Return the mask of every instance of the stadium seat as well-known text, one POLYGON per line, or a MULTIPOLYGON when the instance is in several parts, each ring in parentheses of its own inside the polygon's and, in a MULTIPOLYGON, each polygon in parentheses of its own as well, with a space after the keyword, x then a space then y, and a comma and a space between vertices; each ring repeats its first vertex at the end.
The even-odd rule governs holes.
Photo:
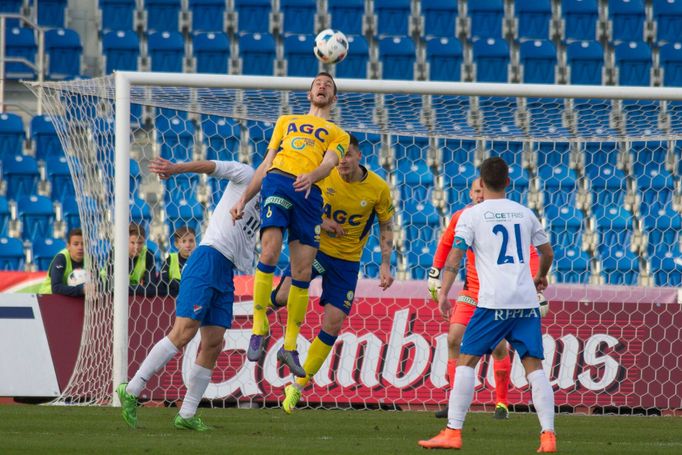
MULTIPOLYGON (((33 29, 29 28, 12 27, 5 30, 5 56, 11 58, 22 58, 34 64, 36 63, 37 43, 33 29)), ((7 61, 5 67, 5 77, 9 79, 32 79, 36 76, 34 69, 26 64, 21 62, 7 61)))
POLYGON ((629 145, 630 162, 632 166, 632 170, 635 177, 648 173, 649 170, 666 171, 666 165, 668 158, 668 143, 663 141, 632 141, 629 145))
POLYGON ((678 249, 674 251, 667 251, 661 255, 656 255, 651 258, 651 270, 653 271, 654 283, 657 286, 682 287, 682 252, 678 249))
POLYGON ((567 283, 586 284, 589 282, 590 270, 590 259, 587 253, 578 247, 569 247, 565 248, 555 248, 555 261, 552 269, 558 283, 567 283))
POLYGON ((365 0, 327 0, 328 8, 331 18, 331 25, 334 30, 342 30, 346 36, 353 35, 363 35, 362 21, 365 11, 365 0))
POLYGON ((45 163, 45 174, 51 188, 51 197, 53 201, 63 201, 68 197, 75 198, 75 191, 73 182, 71 176, 66 158, 63 156, 56 157, 56 156, 47 159, 45 163))
POLYGON ((476 82, 498 82, 503 83, 508 81, 509 75, 509 66, 510 60, 508 44, 503 39, 488 37, 490 38, 479 39, 473 42, 472 48, 473 52, 473 59, 475 67, 476 82))
POLYGON ((563 206, 551 205, 546 205, 545 210, 545 217, 547 229, 550 235, 550 242, 558 248, 565 250, 575 247, 579 248, 582 242, 582 235, 584 223, 584 217, 583 212, 570 205, 563 206))
POLYGON ((651 256, 661 255, 675 247, 680 245, 680 231, 682 227, 682 216, 673 207, 671 203, 661 206, 656 210, 642 216, 643 220, 643 226, 647 241, 647 253, 651 256))
POLYGON ((424 31, 426 36, 452 38, 456 36, 456 25, 458 14, 458 6, 456 1, 451 2, 440 0, 421 0, 421 12, 424 19, 424 31))
POLYGON ((633 41, 619 44, 615 47, 615 59, 618 71, 618 85, 640 85, 647 86, 651 84, 652 55, 650 47, 646 43, 633 41))
POLYGON ((409 35, 409 27, 411 0, 374 0, 374 11, 377 16, 377 28, 376 35, 405 36, 409 35))
POLYGON ((476 147, 476 140, 460 139, 445 139, 438 148, 441 150, 442 154, 441 159, 443 164, 451 162, 458 165, 462 163, 470 162, 474 162, 476 147))
POLYGON ((189 0, 188 5, 191 16, 191 29, 194 33, 201 32, 223 32, 225 29, 225 22, 226 0, 189 0))
POLYGON ((598 0, 562 0, 561 5, 563 22, 564 40, 595 40, 597 37, 597 26, 599 15, 599 11, 598 0))
POLYGON ((523 75, 522 79, 524 83, 554 84, 557 64, 556 50, 554 44, 548 40, 533 40, 520 43, 520 59, 523 69, 523 75))
POLYGON ((23 271, 25 267, 25 255, 22 241, 16 238, 0 237, 0 271, 23 271))
POLYGON ((60 28, 65 26, 65 10, 67 6, 68 0, 36 0, 37 8, 37 20, 38 24, 44 27, 53 27, 60 28))
POLYGON ((644 217, 657 212, 662 208, 672 204, 673 200, 673 194, 675 190, 675 183, 672 175, 666 169, 657 169, 650 167, 644 169, 642 173, 636 176, 636 183, 641 203, 639 209, 640 215, 644 217))
POLYGON ((432 264, 433 257, 435 253, 437 243, 432 241, 427 243, 420 241, 413 241, 408 243, 407 256, 407 267, 411 278, 417 280, 425 280, 427 277, 427 273, 432 264))
POLYGON ((316 1, 304 0, 280 0, 280 9, 283 14, 284 28, 284 33, 305 34, 311 34, 315 33, 315 18, 317 11, 316 1))
POLYGON ((66 228, 67 233, 70 229, 81 227, 81 222, 78 207, 77 200, 74 198, 68 198, 62 201, 62 220, 66 223, 67 229, 66 228))
MULTIPOLYGON (((485 128, 489 135, 503 137, 511 135, 520 136, 524 136, 523 132, 516 123, 516 100, 513 98, 495 98, 482 99, 479 104, 480 111, 485 128)), ((513 159, 513 162, 521 162, 521 152, 522 143, 518 142, 510 142, 500 141, 490 146, 491 149, 495 148, 499 149, 496 155, 500 155, 504 151, 510 151, 514 153, 504 153, 504 159, 508 158, 513 159)))
POLYGON ((472 162, 459 163, 451 162, 446 162, 444 166, 444 170, 443 174, 445 178, 444 184, 447 195, 449 207, 449 213, 453 213, 471 202, 469 195, 471 183, 478 177, 478 171, 474 166, 472 162))
POLYGON ((240 33, 248 32, 253 33, 264 33, 269 31, 271 7, 271 0, 234 0, 234 6, 238 16, 238 29, 240 33))
POLYGON ((352 50, 346 57, 342 65, 335 65, 335 76, 338 78, 354 78, 363 79, 367 77, 367 67, 369 59, 369 46, 366 39, 362 36, 358 35, 347 35, 349 46, 352 50))
POLYGON ((436 208, 428 200, 405 200, 402 204, 402 213, 407 242, 421 241, 425 243, 437 243, 440 223, 440 217, 436 208))
POLYGON ((151 223, 152 219, 152 210, 148 203, 142 199, 136 196, 130 198, 129 204, 130 208, 130 217, 131 221, 140 224, 144 226, 146 231, 149 232, 149 227, 151 223))
POLYGON ((254 168, 260 165, 264 158, 267 152, 267 147, 273 131, 274 125, 270 123, 256 122, 250 122, 247 123, 248 127, 249 145, 251 159, 251 163, 254 168))
MULTIPOLYGON (((594 136, 608 136, 613 137, 618 134, 612 126, 610 119, 611 105, 609 100, 575 100, 574 107, 577 118, 577 127, 579 134, 583 135, 587 137, 594 136)), ((586 152, 612 145, 608 143, 591 142, 585 148, 586 152)))
MULTIPOLYGON (((523 167, 523 143, 516 141, 491 141, 486 144, 490 152, 490 156, 498 156, 504 159, 509 166, 514 165, 519 167, 523 167)), ((490 118, 490 115, 486 116, 490 118)))
POLYGON ((195 174, 177 174, 164 181, 165 192, 164 197, 167 203, 177 200, 188 199, 195 197, 199 184, 199 177, 195 174))
POLYGON ((560 163, 553 165, 548 164, 538 167, 538 175, 541 181, 541 186, 543 189, 543 202, 545 207, 551 206, 556 207, 571 207, 575 206, 577 193, 577 177, 574 171, 560 163))
POLYGON ((412 162, 405 160, 398 162, 395 174, 396 184, 400 192, 401 201, 425 201, 430 199, 434 183, 434 177, 425 161, 416 161, 412 162))
POLYGON ((131 158, 129 161, 129 170, 130 174, 129 181, 129 191, 131 195, 137 195, 141 185, 142 177, 139 164, 137 161, 131 158))
POLYGON ((562 100, 552 99, 538 99, 529 98, 526 106, 529 116, 529 130, 531 135, 537 137, 566 137, 570 134, 563 121, 564 103, 562 100))
POLYGON ((55 219, 53 205, 49 198, 42 196, 30 195, 32 196, 23 196, 17 200, 17 208, 18 218, 22 224, 22 239, 33 241, 37 239, 51 237, 53 233, 53 226, 55 219))
POLYGON ((429 64, 429 79, 440 81, 460 81, 463 58, 463 51, 462 46, 459 40, 453 37, 431 37, 427 39, 426 48, 426 59, 429 64))
POLYGON ((516 164, 511 164, 509 167, 509 174, 510 184, 507 188, 507 198, 517 202, 523 205, 528 205, 528 199, 529 175, 527 170, 516 164))
POLYGON ((209 176, 208 181, 210 192, 209 208, 212 212, 215 208, 220 200, 229 183, 228 179, 219 179, 209 176))
POLYGON ((5 237, 8 235, 10 226, 11 216, 8 199, 4 196, 0 194, 0 237, 5 237))
POLYGON ((80 37, 76 31, 69 29, 53 29, 45 32, 45 48, 46 52, 49 56, 48 78, 60 80, 75 77, 81 75, 81 61, 82 47, 80 37))
POLYGON ((112 31, 125 30, 132 30, 134 26, 134 19, 137 0, 99 0, 100 18, 100 29, 102 33, 107 33, 112 31))
MULTIPOLYGON (((24 0, 5 0, 0 3, 0 14, 8 13, 9 14, 21 14, 24 4, 24 0)), ((14 19, 6 18, 5 26, 8 28, 18 27, 21 25, 19 19, 14 19)))
POLYGON ((569 78, 569 83, 574 84, 601 85, 603 77, 604 58, 602 45, 595 41, 581 41, 568 44, 566 50, 569 78))
POLYGON ((412 39, 406 36, 400 37, 396 36, 383 38, 379 40, 379 54, 382 65, 382 79, 389 79, 410 80, 414 79, 415 47, 412 39))
POLYGON ((147 18, 146 33, 169 31, 167 32, 177 32, 179 29, 179 17, 182 7, 182 0, 143 0, 147 18))
POLYGON ((203 115, 201 122, 202 142, 205 148, 206 159, 211 160, 216 160, 239 161, 239 148, 241 140, 241 127, 237 120, 230 118, 203 115))
MULTIPOLYGON (((613 247, 626 248, 630 247, 630 241, 632 236, 633 218, 632 214, 619 205, 614 204, 609 206, 600 206, 594 208, 594 212, 598 237, 598 244, 597 249, 601 254, 613 247)), ((606 257, 610 256, 607 253, 606 257)))
POLYGON ((201 224, 203 220, 203 207, 193 196, 185 199, 175 200, 166 204, 167 223, 171 234, 179 228, 186 225, 194 229, 197 233, 201 232, 201 224))
POLYGON ((644 40, 645 9, 644 1, 640 0, 608 0, 608 6, 609 18, 611 25, 611 34, 610 39, 613 41, 640 41, 644 40))
POLYGON ((516 0, 514 3, 517 22, 517 38, 540 39, 550 39, 550 24, 552 16, 552 0, 516 0))
POLYGON ((11 113, 0 113, 0 163, 5 163, 14 157, 23 154, 24 142, 26 136, 22 119, 19 115, 11 113))
POLYGON ((591 166, 586 168, 586 173, 588 178, 592 196, 593 209, 597 210, 604 207, 623 204, 625 200, 625 196, 627 189, 627 182, 625 174, 617 168, 605 164, 600 166, 591 166))
POLYGON ((379 134, 371 133, 367 133, 351 132, 358 140, 359 144, 359 148, 362 154, 365 165, 369 165, 373 171, 376 167, 380 167, 379 159, 381 151, 381 137, 379 134))
POLYGON ((268 33, 255 33, 253 34, 244 34, 239 37, 239 45, 240 55, 242 62, 242 74, 247 75, 274 75, 274 62, 276 58, 275 47, 275 42, 273 36, 268 33))
POLYGON ((544 180, 541 169, 546 166, 550 168, 555 167, 563 167, 567 168, 571 165, 570 146, 570 142, 541 142, 537 143, 536 151, 537 155, 537 166, 540 177, 544 180))
POLYGON ((65 241, 61 239, 47 238, 38 238, 32 242, 32 262, 38 270, 43 271, 49 270, 49 267, 56 254, 66 247, 65 241))
POLYGON ((504 0, 476 0, 478 1, 468 2, 468 13, 470 20, 470 37, 473 39, 480 38, 484 39, 491 38, 495 38, 499 39, 503 37, 504 0))
POLYGON ((228 63, 230 59, 230 44, 227 35, 222 32, 208 32, 204 33, 198 33, 193 36, 192 45, 193 43, 193 53, 196 63, 196 72, 201 73, 228 74, 229 67, 228 63))
MULTIPOLYGON (((145 244, 149 252, 151 252, 154 257, 154 260, 157 271, 162 269, 163 261, 161 255, 161 251, 157 243, 148 239, 147 238, 145 244)), ((176 252, 177 250, 175 247, 174 242, 170 242, 170 247, 169 252, 176 252)))
POLYGON ((175 161, 189 161, 193 159, 193 155, 195 128, 193 122, 188 120, 177 117, 168 118, 160 115, 156 120, 157 140, 161 148, 160 157, 175 161))
POLYGON ((639 258, 626 247, 620 246, 614 246, 601 253, 602 267, 601 274, 606 284, 617 285, 626 285, 633 286, 638 284, 639 272, 639 258))
POLYGON ((652 4, 653 12, 653 19, 655 24, 656 36, 657 43, 668 42, 670 43, 680 41, 679 32, 682 28, 682 3, 678 0, 653 0, 652 4))
POLYGON ((32 157, 27 155, 18 155, 4 163, 4 177, 6 181, 6 196, 10 199, 17 199, 24 196, 37 193, 40 176, 36 160, 32 157))
POLYGON ((151 61, 151 71, 164 72, 183 72, 184 66, 185 47, 183 35, 178 32, 163 31, 151 33, 148 38, 148 51, 151 61))
MULTIPOLYGON (((603 165, 607 165, 610 167, 618 167, 621 161, 620 156, 621 153, 618 142, 586 142, 579 145, 582 154, 584 152, 584 159, 585 167, 588 168, 588 174, 594 174, 596 171, 590 171, 589 168, 597 168, 603 165)), ((594 121, 594 119, 586 119, 586 121, 594 121)), ((589 117, 586 113, 584 117, 589 117)), ((596 109, 600 109, 599 105, 596 109)))
POLYGON ((102 39, 102 52, 104 59, 104 68, 105 74, 112 74, 114 70, 138 71, 138 60, 140 53, 140 44, 136 33, 129 30, 125 31, 119 30, 105 33, 102 39))
POLYGON ((284 55, 287 61, 287 75, 297 77, 307 77, 318 73, 319 62, 311 51, 315 46, 315 37, 310 34, 297 34, 293 35, 289 35, 284 38, 284 55))
POLYGON ((672 87, 677 86, 677 87, 682 86, 682 43, 679 42, 663 44, 659 49, 659 63, 662 70, 663 85, 672 87))

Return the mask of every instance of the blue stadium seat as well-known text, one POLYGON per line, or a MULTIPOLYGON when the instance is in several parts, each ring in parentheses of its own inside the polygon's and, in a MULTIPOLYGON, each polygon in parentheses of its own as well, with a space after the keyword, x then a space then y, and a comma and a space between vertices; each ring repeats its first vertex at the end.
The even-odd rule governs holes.
POLYGON ((319 62, 311 51, 315 46, 315 36, 308 34, 297 34, 293 35, 289 35, 284 38, 284 55, 287 61, 287 76, 308 77, 318 73, 319 62))
POLYGON ((432 37, 427 39, 426 48, 426 59, 429 64, 429 79, 441 81, 461 81, 461 68, 463 60, 463 51, 462 46, 459 40, 451 36, 452 37, 432 37))
POLYGON ((179 228, 186 225, 194 229, 197 233, 201 232, 201 224, 203 220, 203 206, 193 197, 177 200, 167 203, 166 207, 167 221, 170 232, 174 232, 179 228))
POLYGON ((131 158, 129 161, 129 170, 130 174, 129 181, 129 193, 136 196, 140 188, 142 177, 139 164, 137 161, 131 158))
POLYGON ((240 33, 247 32, 258 33, 264 33, 269 31, 269 26, 270 20, 269 16, 271 12, 271 0, 234 0, 234 6, 238 16, 238 29, 240 33))
POLYGON ((335 66, 336 74, 334 75, 338 78, 354 78, 363 79, 367 77, 367 66, 369 59, 369 46, 366 39, 362 36, 358 35, 347 35, 349 46, 352 50, 346 57, 342 64, 335 66))
POLYGON ((406 36, 400 37, 396 36, 383 38, 379 40, 379 54, 382 65, 382 79, 391 79, 410 80, 414 79, 415 47, 412 39, 406 36))
POLYGON ((552 99, 537 99, 530 98, 527 102, 526 109, 530 115, 529 124, 529 130, 531 134, 536 137, 549 137, 554 136, 565 137, 570 134, 563 121, 564 103, 562 100, 552 99))
MULTIPOLYGON (((381 254, 381 249, 378 242, 376 241, 374 236, 370 232, 368 241, 363 251, 360 266, 362 276, 366 278, 378 278, 380 274, 381 254)), ((395 264, 395 253, 391 256, 395 264)))
POLYGON ((81 227, 81 222, 78 207, 77 200, 74 198, 68 198, 62 201, 62 219, 66 224, 67 228, 67 232, 71 229, 81 227))
POLYGON ((365 12, 365 0, 328 0, 328 9, 331 16, 331 24, 333 29, 343 31, 346 36, 351 35, 362 35, 362 18, 365 12))
POLYGON ((603 77, 604 58, 602 45, 595 41, 581 41, 568 44, 566 52, 569 71, 569 80, 571 84, 601 85, 603 77))
POLYGON ((510 184, 507 188, 507 198, 518 202, 523 205, 528 205, 528 198, 529 176, 528 171, 516 164, 511 164, 509 167, 509 172, 510 184))
POLYGON ((423 280, 427 278, 427 273, 432 264, 433 257, 435 253, 437 242, 412 241, 408 243, 407 258, 408 270, 412 279, 419 280, 423 280))
POLYGON ((552 14, 552 4, 551 0, 515 0, 515 13, 518 21, 517 34, 518 38, 543 39, 550 39, 550 25, 552 14))
POLYGON ((151 59, 151 70, 159 72, 183 72, 184 66, 185 47, 183 35, 178 32, 163 31, 159 32, 151 33, 148 38, 148 52, 151 59))
MULTIPOLYGON (((25 28, 14 27, 5 29, 5 57, 23 58, 32 63, 36 63, 37 43, 34 31, 30 28, 25 28)), ((34 69, 24 63, 7 61, 5 68, 5 77, 9 79, 32 79, 36 76, 34 69)))
POLYGON ((11 214, 9 206, 9 200, 4 196, 0 195, 0 237, 5 237, 8 235, 11 218, 11 214))
POLYGON ((468 3, 468 13, 471 23, 470 35, 472 39, 479 38, 502 38, 503 29, 504 7, 504 0, 479 0, 468 3))
POLYGON ((486 145, 490 152, 490 156, 498 156, 504 159, 509 166, 514 165, 520 167, 523 165, 523 143, 516 141, 503 141, 491 141, 486 145))
POLYGON ((307 34, 311 34, 315 33, 315 16, 317 12, 317 5, 315 0, 280 0, 280 9, 283 14, 284 19, 284 33, 307 34))
POLYGON ((632 214, 620 205, 594 207, 594 212, 596 223, 596 227, 598 234, 598 244, 597 249, 601 254, 613 247, 626 248, 630 247, 630 241, 632 236, 633 218, 632 214))
POLYGON ((191 26, 191 30, 196 33, 201 31, 222 32, 225 30, 224 18, 226 7, 226 0, 189 0, 188 5, 190 11, 192 15, 191 26))
POLYGON ((213 116, 208 116, 204 115, 201 122, 202 138, 206 153, 206 159, 211 160, 239 161, 239 147, 241 140, 241 127, 236 119, 213 116))
MULTIPOLYGON (((275 43, 273 36, 268 33, 255 33, 253 34, 244 34, 240 36, 239 41, 240 56, 242 60, 242 74, 247 75, 274 75, 274 62, 276 58, 275 43)), ((312 54, 312 48, 310 53, 312 54)))
MULTIPOLYGON (((163 262, 160 249, 157 243, 150 240, 146 240, 146 246, 149 252, 151 252, 154 257, 154 260, 157 270, 161 270, 163 262)), ((174 242, 170 242, 170 252, 176 252, 177 250, 175 247, 174 242)))
MULTIPOLYGON (((491 136, 498 136, 503 137, 511 135, 520 136, 524 135, 523 131, 516 125, 516 100, 513 98, 496 98, 481 99, 479 106, 483 119, 484 127, 491 136)), ((510 142, 501 141, 492 145, 490 149, 502 147, 496 155, 502 154, 505 159, 513 159, 513 162, 521 163, 521 151, 522 143, 518 142, 508 143, 510 142), (502 152, 511 148, 512 154, 502 152)))
MULTIPOLYGON (((595 170, 590 170, 590 168, 598 168, 605 164, 611 167, 616 167, 619 163, 620 150, 618 142, 587 142, 580 144, 580 151, 584 154, 585 158, 584 162, 589 174, 594 174, 595 170)), ((601 109, 598 105, 596 109, 601 109)), ((594 119, 590 119, 589 121, 594 121, 594 119)))
POLYGON ((47 159, 45 163, 45 171, 48 182, 50 182, 51 192, 51 197, 53 201, 63 201, 68 197, 75 198, 75 191, 73 182, 70 173, 66 158, 63 156, 55 156, 47 159))
POLYGON ((639 209, 640 215, 644 217, 656 213, 661 209, 672 204, 673 194, 675 190, 675 183, 672 175, 666 169, 656 169, 652 167, 646 168, 642 173, 636 176, 636 183, 641 200, 641 204, 639 209))
POLYGON ((175 32, 179 31, 179 17, 182 7, 182 0, 143 0, 145 9, 147 13, 147 22, 146 29, 147 33, 166 31, 175 32))
POLYGON ((537 143, 537 165, 541 178, 543 178, 541 170, 544 166, 553 167, 563 167, 568 168, 570 165, 570 142, 556 142, 541 142, 537 143))
POLYGON ((679 32, 682 28, 682 2, 674 0, 653 0, 653 18, 655 22, 656 34, 656 41, 660 43, 663 42, 675 42, 679 41, 679 32))
POLYGON ((425 161, 419 161, 411 162, 404 160, 399 162, 395 173, 396 183, 400 192, 401 201, 424 201, 430 199, 434 183, 434 177, 425 161))
POLYGON ((64 27, 65 23, 65 10, 67 6, 68 0, 36 0, 37 6, 37 21, 39 25, 46 27, 58 27, 56 28, 64 27))
POLYGON ((376 34, 380 35, 403 36, 407 36, 409 29, 409 20, 411 4, 411 0, 374 0, 374 10, 377 16, 377 27, 376 34))
POLYGON ((663 141, 634 141, 629 144, 630 159, 634 176, 637 177, 646 173, 650 170, 662 171, 666 171, 666 164, 668 157, 668 143, 663 141))
POLYGON ((381 147, 381 137, 379 134, 371 133, 365 133, 353 132, 352 134, 358 139, 359 147, 366 165, 369 165, 372 170, 380 166, 379 159, 381 147))
POLYGON ((594 40, 597 36, 597 26, 599 15, 599 8, 597 0, 562 0, 562 15, 564 22, 564 40, 594 40))
POLYGON ((682 86, 682 43, 676 42, 662 45, 659 49, 659 63, 663 73, 663 86, 682 86))
POLYGON ((470 101, 469 97, 462 96, 458 97, 433 95, 431 98, 432 102, 432 108, 435 113, 436 122, 444 122, 454 131, 456 131, 463 136, 470 135, 472 136, 477 135, 477 131, 470 125, 468 121, 471 109, 470 101))
MULTIPOLYGON (((612 127, 610 120, 611 105, 609 100, 601 100, 575 100, 574 107, 577 118, 577 127, 579 134, 589 137, 592 136, 614 136, 618 134, 612 127)), ((610 145, 608 144, 594 142, 588 143, 585 148, 586 152, 610 145)))
POLYGON ((209 204, 209 208, 212 212, 215 208, 220 200, 229 183, 229 181, 225 179, 219 179, 209 176, 208 181, 211 196, 209 204))
POLYGON ((609 18, 612 27, 610 40, 614 41, 640 41, 644 40, 645 6, 643 0, 608 0, 608 6, 609 18))
POLYGON ((582 241, 582 235, 584 223, 584 215, 581 211, 572 206, 568 206, 546 205, 545 212, 545 217, 547 229, 550 235, 550 242, 555 246, 564 250, 569 249, 575 246, 579 248, 582 241))
POLYGON ((651 82, 652 56, 651 48, 645 43, 632 41, 619 44, 615 47, 615 59, 618 69, 618 83, 621 85, 639 85, 648 86, 651 82))
POLYGON ((456 1, 430 0, 421 0, 421 11, 424 18, 424 31, 426 36, 445 37, 452 37, 456 36, 456 23, 458 15, 458 6, 456 1))
POLYGON ((105 59, 105 63, 104 68, 105 74, 112 74, 114 70, 138 71, 138 60, 140 53, 140 43, 136 33, 129 30, 125 31, 119 30, 105 33, 102 39, 102 52, 105 59))
POLYGON ((541 186, 543 189, 543 200, 545 207, 553 206, 558 207, 575 206, 577 193, 577 177, 574 171, 565 166, 561 162, 554 165, 543 165, 538 168, 538 175, 541 181, 541 186))
POLYGON ((99 5, 101 21, 100 28, 101 32, 106 33, 111 31, 126 30, 132 30, 134 26, 133 20, 135 15, 136 4, 136 0, 99 0, 99 5))
POLYGON ((228 63, 230 58, 230 44, 227 35, 222 32, 208 32, 204 33, 199 33, 195 34, 192 41, 193 45, 193 54, 196 61, 196 72, 201 73, 227 74, 229 67, 228 63))
POLYGON ((53 226, 55 219, 53 205, 50 199, 44 196, 34 195, 19 197, 17 204, 17 209, 18 217, 22 224, 22 239, 34 241, 33 240, 41 238, 51 237, 53 233, 53 226))
POLYGON ((659 207, 657 211, 653 211, 645 215, 642 215, 644 231, 647 237, 647 253, 651 256, 662 255, 666 252, 680 245, 680 231, 682 227, 682 216, 673 208, 671 203, 667 204, 659 207))
POLYGON ((463 163, 474 161, 476 146, 476 140, 458 139, 445 139, 440 145, 439 149, 442 151, 442 163, 447 163, 452 162, 457 165, 463 163))
POLYGON ((520 60, 523 67, 523 83, 554 84, 557 61, 556 50, 554 44, 548 40, 533 40, 520 43, 520 60))
POLYGON ((130 210, 130 217, 131 221, 140 224, 144 227, 147 232, 149 232, 149 227, 151 223, 152 219, 152 210, 148 203, 142 199, 136 196, 130 198, 129 204, 130 210))
POLYGON ((38 238, 32 242, 32 263, 36 266, 37 270, 43 271, 47 271, 56 254, 66 247, 65 241, 61 239, 47 238, 38 238))
MULTIPOLYGON (((24 4, 24 0, 5 0, 0 3, 0 14, 6 13, 13 14, 21 14, 24 4)), ((12 19, 6 18, 5 26, 9 28, 16 27, 20 26, 20 21, 17 19, 12 19)))
POLYGON ((36 193, 40 176, 36 160, 32 157, 27 155, 18 155, 4 163, 4 177, 6 181, 6 196, 10 199, 17 199, 24 196, 36 193))
POLYGON ((422 136, 395 136, 396 141, 393 146, 394 150, 395 159, 398 164, 406 161, 410 163, 421 162, 426 163, 429 144, 429 138, 422 136))
POLYGON ((591 166, 586 168, 586 173, 590 183, 592 198, 593 209, 595 210, 614 205, 623 205, 627 188, 627 183, 625 174, 617 168, 605 164, 600 166, 591 166))
POLYGON ((590 270, 590 259, 587 253, 578 247, 570 246, 566 248, 555 248, 555 260, 552 269, 558 283, 565 283, 586 284, 589 282, 590 270))
POLYGON ((251 161, 253 166, 256 167, 263 161, 267 152, 267 147, 273 132, 274 125, 270 123, 255 122, 247 121, 248 128, 249 144, 251 151, 251 161))
POLYGON ((445 162, 443 174, 446 178, 444 184, 449 206, 449 213, 453 213, 471 202, 469 195, 471 183, 478 177, 478 171, 474 166, 472 162, 459 163, 451 162, 445 162))
POLYGON ((24 143, 26 136, 24 129, 22 118, 16 114, 10 113, 0 113, 0 164, 5 162, 23 153, 24 143))
POLYGON ((63 79, 72 78, 81 74, 81 61, 82 47, 80 37, 76 31, 69 29, 53 29, 45 32, 45 48, 46 52, 49 56, 48 77, 52 79, 62 80, 63 79))
POLYGON ((508 44, 503 39, 488 37, 490 38, 481 39, 474 41, 472 46, 473 54, 473 59, 476 66, 476 82, 507 82, 508 78, 510 58, 508 44))
POLYGON ((25 257, 23 245, 20 239, 4 237, 0 237, 0 271, 20 271, 24 270, 25 264, 25 257))
POLYGON ((678 249, 671 251, 667 251, 659 255, 653 256, 651 259, 651 269, 653 272, 655 286, 661 286, 682 287, 682 252, 678 249))
POLYGON ((616 245, 602 252, 601 256, 602 262, 602 269, 601 274, 604 279, 606 284, 619 285, 628 285, 632 286, 636 285, 639 277, 639 257, 633 253, 626 247, 616 245))
POLYGON ((402 209, 403 219, 405 224, 406 238, 408 242, 421 241, 425 243, 438 243, 438 238, 440 221, 440 217, 436 208, 429 201, 407 200, 402 202, 402 209))
POLYGON ((195 129, 193 122, 188 120, 177 117, 168 118, 160 115, 156 120, 157 140, 161 147, 161 157, 175 161, 189 161, 193 159, 193 153, 195 129))

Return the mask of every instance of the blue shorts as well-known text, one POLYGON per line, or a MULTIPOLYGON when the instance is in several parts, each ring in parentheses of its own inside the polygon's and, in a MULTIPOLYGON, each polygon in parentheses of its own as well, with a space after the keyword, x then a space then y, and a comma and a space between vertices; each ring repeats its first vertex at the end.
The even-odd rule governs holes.
POLYGON ((200 245, 193 252, 189 258, 182 272, 179 293, 176 299, 176 316, 190 318, 201 322, 201 326, 218 326, 226 328, 231 328, 233 313, 234 291, 233 275, 234 271, 233 263, 212 247, 200 245))
POLYGON ((289 242, 297 240, 302 244, 311 246, 319 249, 320 226, 322 221, 323 203, 321 192, 314 184, 307 199, 304 191, 298 192, 293 188, 294 178, 274 172, 269 172, 263 180, 261 191, 261 230, 270 227, 277 227, 288 230, 289 242))
MULTIPOLYGON (((327 255, 318 251, 313 266, 311 280, 322 275, 322 294, 319 302, 322 306, 329 304, 339 309, 347 315, 349 315, 352 305, 356 288, 360 266, 359 262, 341 260, 327 255)), ((289 266, 283 274, 283 278, 291 275, 291 270, 289 266)))
POLYGON ((506 339, 515 350, 520 359, 528 356, 540 359, 544 359, 540 316, 539 309, 491 309, 477 307, 465 331, 461 345, 460 352, 464 354, 479 356, 491 353, 501 340, 506 339))

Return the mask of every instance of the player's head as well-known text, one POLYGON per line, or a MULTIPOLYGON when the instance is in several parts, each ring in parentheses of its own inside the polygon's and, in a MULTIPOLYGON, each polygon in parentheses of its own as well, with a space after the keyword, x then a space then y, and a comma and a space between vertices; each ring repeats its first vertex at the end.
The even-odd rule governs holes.
POLYGON ((492 192, 503 192, 509 183, 509 169, 507 164, 501 157, 490 157, 483 161, 481 165, 480 172, 482 184, 483 187, 492 192))
POLYGON ((182 226, 175 231, 174 236, 174 242, 180 256, 187 259, 196 247, 196 234, 193 228, 186 226, 182 226))
POLYGON ((313 80, 308 94, 308 98, 312 105, 319 108, 326 108, 331 107, 337 98, 337 88, 333 78, 328 72, 320 72, 313 80))
POLYGON ((480 177, 474 180, 471 185, 469 194, 473 204, 477 204, 483 201, 483 192, 481 184, 481 181, 480 177))
POLYGON ((67 250, 71 259, 77 262, 82 262, 84 257, 84 247, 83 236, 81 228, 72 228, 67 235, 67 250))
POLYGON ((362 154, 359 147, 359 141, 354 135, 350 134, 349 148, 343 158, 339 161, 338 170, 339 173, 342 177, 347 176, 352 176, 359 166, 362 154))
POLYGON ((135 223, 130 223, 129 228, 129 257, 132 258, 136 257, 140 254, 142 250, 145 245, 146 237, 146 232, 143 226, 135 223))

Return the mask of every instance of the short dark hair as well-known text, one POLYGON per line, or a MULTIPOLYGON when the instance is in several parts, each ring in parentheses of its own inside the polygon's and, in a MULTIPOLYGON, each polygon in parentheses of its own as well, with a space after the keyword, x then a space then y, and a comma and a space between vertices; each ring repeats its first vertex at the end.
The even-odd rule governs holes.
POLYGON ((349 142, 349 146, 353 146, 359 149, 359 141, 356 136, 352 135, 354 134, 349 133, 349 138, 350 138, 349 142))
POLYGON ((77 236, 83 237, 82 229, 80 228, 73 228, 68 231, 67 236, 67 243, 71 243, 71 241, 72 237, 77 236))
POLYGON ((176 241, 178 241, 182 239, 185 235, 190 234, 191 234, 196 237, 196 233, 194 229, 191 227, 186 225, 180 227, 175 231, 173 236, 176 241))
POLYGON ((146 239, 146 233, 145 229, 142 225, 135 223, 131 222, 129 226, 129 236, 135 235, 136 236, 140 236, 146 239))
POLYGON ((481 165, 480 172, 481 178, 485 186, 491 190, 496 192, 503 191, 507 186, 509 175, 509 168, 506 162, 501 157, 490 157, 483 161, 481 165))
POLYGON ((310 89, 312 90, 313 84, 316 79, 320 76, 325 76, 330 78, 332 82, 334 89, 334 95, 337 95, 337 87, 333 77, 330 73, 323 71, 317 74, 311 83, 310 89))

